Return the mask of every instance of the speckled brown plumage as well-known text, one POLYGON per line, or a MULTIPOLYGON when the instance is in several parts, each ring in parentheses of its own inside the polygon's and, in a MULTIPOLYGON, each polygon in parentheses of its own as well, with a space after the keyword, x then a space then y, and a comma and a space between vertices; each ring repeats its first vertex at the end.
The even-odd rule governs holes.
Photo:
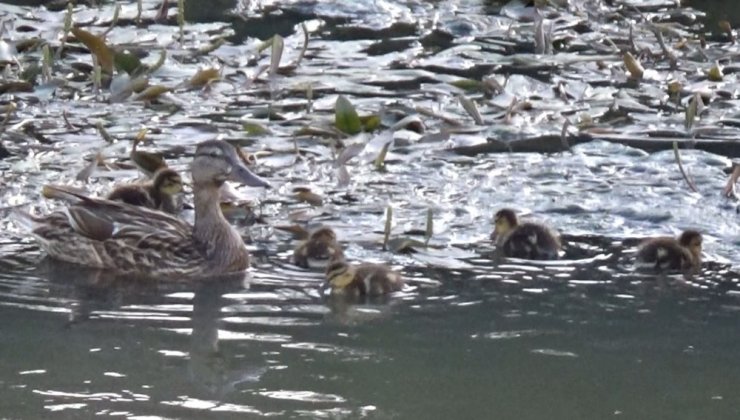
POLYGON ((398 272, 383 264, 364 263, 356 265, 352 265, 343 260, 334 260, 326 268, 326 285, 331 288, 333 294, 341 294, 347 296, 374 296, 386 294, 402 289, 404 282, 402 275, 398 272))
POLYGON ((509 209, 502 209, 495 214, 495 229, 490 238, 496 243, 498 252, 507 257, 535 260, 549 260, 558 259, 561 246, 558 236, 552 229, 544 225, 530 222, 520 223, 514 211, 509 209))
POLYGON ((161 168, 154 174, 153 179, 147 182, 138 184, 129 184, 116 187, 107 197, 108 200, 118 201, 137 206, 141 206, 154 209, 158 209, 171 214, 178 214, 180 209, 178 203, 177 196, 182 190, 182 180, 178 173, 170 168, 161 168))
POLYGON ((155 277, 216 275, 242 271, 248 267, 249 255, 238 232, 229 225, 221 213, 218 199, 220 186, 227 179, 255 186, 269 186, 266 182, 255 176, 241 163, 232 146, 225 142, 213 140, 199 143, 192 165, 196 218, 193 226, 167 213, 111 200, 91 198, 62 187, 47 187, 46 196, 65 200, 72 204, 68 208, 40 217, 21 214, 32 227, 32 233, 52 258, 91 267, 108 269, 118 274, 132 274, 155 277))
POLYGON ((675 270, 697 268, 701 265, 702 236, 698 231, 692 230, 686 230, 677 238, 665 237, 653 238, 645 240, 640 246, 637 252, 636 259, 639 266, 652 268, 659 270, 675 270))
POLYGON ((321 227, 311 232, 307 240, 300 243, 295 249, 293 255, 294 264, 305 268, 318 267, 324 267, 333 259, 339 259, 343 258, 343 252, 337 240, 335 232, 330 227, 321 227))

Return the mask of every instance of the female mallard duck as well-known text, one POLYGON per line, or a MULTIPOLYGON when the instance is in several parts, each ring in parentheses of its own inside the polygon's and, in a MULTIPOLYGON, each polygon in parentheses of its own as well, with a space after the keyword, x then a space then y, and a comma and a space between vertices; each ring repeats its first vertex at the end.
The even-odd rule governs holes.
POLYGON ((381 295, 400 290, 402 289, 404 282, 403 278, 400 273, 396 272, 386 265, 380 264, 365 263, 357 265, 352 265, 342 259, 335 259, 329 263, 326 269, 326 282, 321 288, 330 287, 333 294, 340 294, 353 297, 381 295))
POLYGON ((498 252, 507 257, 535 260, 547 260, 558 259, 561 246, 557 234, 547 226, 531 222, 519 223, 516 213, 510 209, 502 209, 496 213, 494 218, 495 228, 490 238, 496 243, 498 252))
POLYGON ((326 267, 330 260, 339 259, 343 258, 343 252, 340 245, 338 244, 335 232, 331 228, 323 226, 315 230, 309 235, 308 239, 299 244, 294 250, 293 259, 295 264, 301 267, 308 268, 322 268, 326 267))
POLYGON ((698 268, 701 264, 702 242, 702 236, 700 232, 693 230, 686 230, 677 238, 665 237, 653 238, 645 240, 638 249, 636 257, 638 266, 654 268, 660 270, 668 270, 689 269, 698 268))
POLYGON ((32 227, 32 233, 52 258, 90 267, 111 270, 117 274, 153 276, 208 276, 243 271, 249 265, 249 254, 238 232, 228 224, 219 207, 219 188, 227 179, 253 186, 269 187, 268 183, 257 176, 244 166, 231 145, 223 141, 212 140, 199 143, 191 166, 194 193, 195 221, 193 226, 175 216, 158 211, 109 200, 92 198, 56 187, 56 197, 71 201, 71 205, 62 210, 40 217, 22 214, 24 221, 32 227))
POLYGON ((119 201, 133 205, 146 207, 163 211, 172 214, 179 214, 179 208, 177 196, 183 189, 183 184, 180 175, 174 170, 170 168, 164 167, 155 172, 152 180, 144 183, 123 185, 115 188, 107 197, 108 200, 119 201))

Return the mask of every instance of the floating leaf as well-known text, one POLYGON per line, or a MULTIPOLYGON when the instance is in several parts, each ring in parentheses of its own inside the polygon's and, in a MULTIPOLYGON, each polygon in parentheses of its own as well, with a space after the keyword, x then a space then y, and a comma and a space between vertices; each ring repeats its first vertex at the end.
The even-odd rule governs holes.
POLYGON ((115 143, 116 139, 109 134, 101 121, 96 122, 96 127, 99 133, 104 140, 110 144, 115 143))
POLYGON ((474 101, 463 95, 458 95, 458 99, 460 103, 466 111, 473 119, 477 125, 483 125, 483 120, 481 115, 474 101))
POLYGON ((431 207, 427 209, 425 239, 424 245, 427 246, 433 234, 433 211, 431 207))
POLYGON ((293 238, 299 240, 303 240, 308 239, 309 235, 309 231, 303 227, 297 224, 291 225, 278 225, 274 226, 275 229, 287 232, 292 234, 293 238))
POLYGON ((345 96, 341 95, 337 98, 335 105, 335 124, 336 128, 347 134, 353 135, 359 133, 362 129, 362 124, 355 108, 349 100, 345 96))
POLYGON ((118 52, 114 54, 114 64, 116 69, 120 71, 124 71, 130 75, 140 74, 144 69, 144 68, 140 60, 136 55, 126 52, 118 52))
POLYGON ((383 250, 387 250, 387 246, 389 241, 392 225, 392 219, 393 211, 391 206, 388 206, 386 212, 386 217, 384 231, 383 250))
POLYGON ((694 182, 689 178, 684 169, 681 159, 677 141, 674 141, 673 144, 674 155, 681 174, 691 190, 694 192, 698 192, 694 182))
POLYGON ((33 92, 33 85, 26 81, 9 81, 5 82, 0 82, 0 94, 12 93, 19 92, 33 92))
POLYGON ((171 91, 171 89, 165 86, 159 85, 154 85, 148 87, 134 98, 134 100, 139 101, 151 101, 156 100, 159 96, 163 94, 171 91))
POLYGON ((314 206, 321 206, 323 203, 323 199, 320 195, 313 192, 307 187, 296 187, 293 189, 294 197, 300 202, 305 202, 314 206))
POLYGON ((379 127, 381 123, 381 119, 379 115, 375 114, 359 117, 364 131, 373 131, 379 127))
POLYGON ((266 127, 256 122, 250 121, 245 121, 243 124, 243 128, 247 135, 254 136, 260 136, 268 134, 271 134, 271 131, 266 127))
POLYGON ((468 91, 479 91, 483 90, 483 82, 477 80, 471 79, 459 79, 450 83, 451 85, 463 90, 468 91))
POLYGON ((380 170, 384 168, 384 164, 386 156, 392 142, 389 142, 384 144, 379 153, 374 161, 374 165, 376 169, 376 170, 380 170))
POLYGON ((198 71, 188 82, 188 86, 192 88, 200 88, 205 86, 213 81, 220 79, 220 70, 215 68, 206 68, 198 71))
POLYGON ((425 248, 426 244, 417 240, 411 238, 405 237, 398 237, 391 239, 388 243, 388 247, 392 252, 397 253, 411 253, 415 252, 419 248, 425 248))
POLYGON ((280 62, 282 58, 284 46, 284 42, 283 38, 279 34, 275 34, 272 39, 271 60, 269 71, 269 75, 272 77, 277 73, 279 68, 280 62))
POLYGON ((629 72, 632 78, 637 79, 641 79, 644 73, 644 69, 638 60, 629 52, 625 52, 623 59, 625 66, 629 72))
POLYGON ((133 90, 133 85, 129 75, 125 73, 121 73, 113 78, 111 81, 109 89, 110 93, 109 102, 113 103, 120 102, 125 100, 132 94, 133 90))
POLYGON ((112 74, 114 62, 113 50, 107 46, 105 42, 102 38, 80 28, 72 28, 71 31, 79 41, 83 43, 97 59, 100 66, 107 74, 112 74))
POLYGON ((405 129, 421 134, 425 132, 425 127, 423 122, 418 115, 410 115, 400 120, 393 125, 389 130, 394 131, 401 129, 405 129))
POLYGON ((346 186, 350 183, 351 179, 351 177, 347 168, 346 165, 340 165, 337 170, 337 182, 338 186, 346 186))
POLYGON ((712 81, 718 82, 723 80, 723 75, 722 68, 717 61, 713 65, 710 69, 707 74, 709 80, 712 81))
POLYGON ((76 176, 76 180, 86 182, 93 173, 98 166, 103 163, 104 160, 101 152, 99 150, 89 164, 84 167, 76 176))

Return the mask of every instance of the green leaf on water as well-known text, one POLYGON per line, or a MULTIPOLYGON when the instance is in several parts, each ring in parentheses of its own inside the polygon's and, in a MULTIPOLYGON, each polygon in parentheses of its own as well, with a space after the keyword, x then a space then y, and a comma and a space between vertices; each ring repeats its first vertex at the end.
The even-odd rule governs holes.
POLYGON ((368 132, 373 131, 379 127, 381 123, 381 119, 379 115, 375 114, 359 117, 363 127, 364 131, 368 132))
POLYGON ((353 135, 362 131, 362 124, 355 108, 345 96, 341 95, 337 99, 335 105, 335 124, 336 128, 347 134, 353 135))
POLYGON ((130 53, 126 52, 116 52, 114 55, 114 64, 116 69, 120 71, 124 71, 130 75, 134 75, 140 73, 144 70, 141 63, 140 59, 136 56, 130 53))
POLYGON ((250 121, 243 122, 243 128, 247 135, 254 136, 260 136, 270 134, 270 130, 259 123, 250 121))

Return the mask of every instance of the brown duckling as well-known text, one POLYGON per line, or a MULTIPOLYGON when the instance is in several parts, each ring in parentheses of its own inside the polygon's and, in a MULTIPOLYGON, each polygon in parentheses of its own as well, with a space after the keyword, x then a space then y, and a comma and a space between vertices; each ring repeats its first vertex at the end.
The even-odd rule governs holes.
POLYGON ((507 257, 535 260, 549 260, 558 259, 561 246, 557 234, 547 226, 531 222, 519 223, 516 213, 510 209, 501 209, 494 216, 495 229, 490 238, 496 243, 498 252, 507 257))
POLYGON ((343 258, 343 252, 337 240, 335 232, 331 228, 324 226, 315 230, 309 235, 308 239, 299 244, 294 251, 293 258, 296 265, 306 268, 321 268, 326 267, 330 260, 343 258))
POLYGON ((152 180, 144 183, 123 185, 116 188, 107 196, 107 200, 119 201, 133 205, 156 209, 172 214, 179 214, 179 204, 176 196, 183 190, 182 179, 175 170, 166 167, 160 169, 155 172, 152 180))
POLYGON ((352 265, 342 259, 335 259, 330 262, 326 269, 326 282, 321 288, 330 287, 333 294, 340 294, 353 297, 382 295, 401 290, 404 283, 402 275, 385 264, 364 263, 357 265, 352 265))
POLYGON ((661 237, 648 239, 643 242, 638 249, 636 257, 638 266, 648 267, 660 270, 673 270, 698 268, 701 264, 702 242, 703 241, 701 233, 695 230, 685 230, 678 238, 666 237, 661 237))

